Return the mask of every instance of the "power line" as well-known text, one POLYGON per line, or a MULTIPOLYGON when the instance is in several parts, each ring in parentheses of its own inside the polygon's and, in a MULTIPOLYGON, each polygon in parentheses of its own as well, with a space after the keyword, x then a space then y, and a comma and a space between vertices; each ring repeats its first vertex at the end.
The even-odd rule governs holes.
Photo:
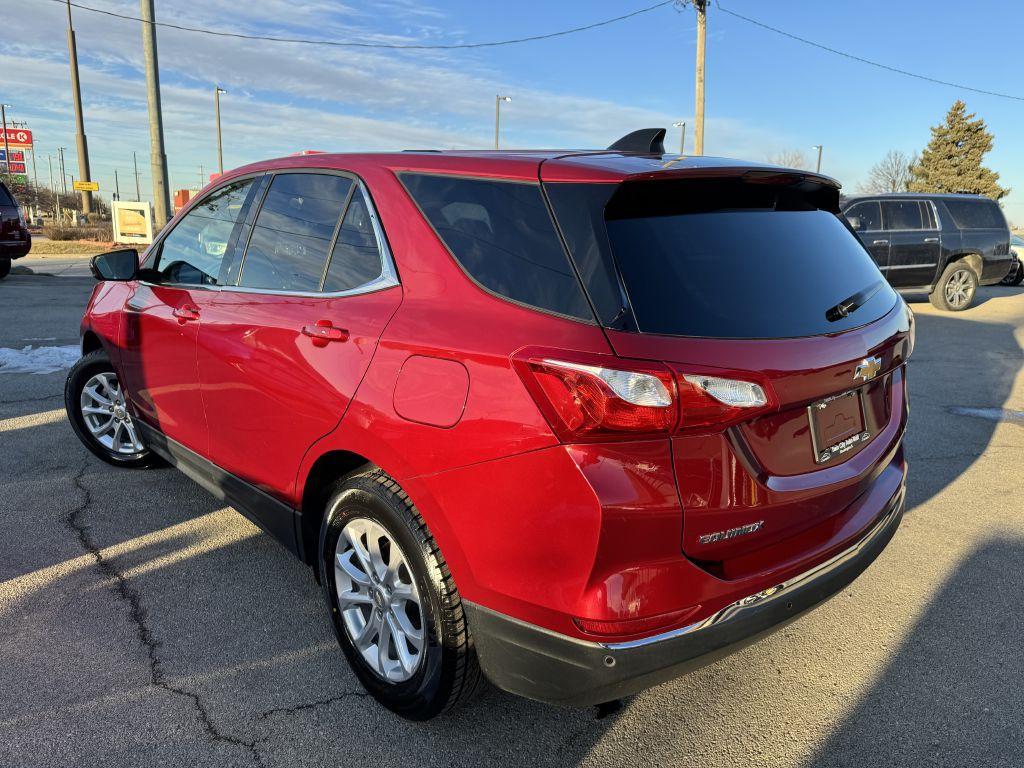
POLYGON ((977 88, 932 77, 912 72, 871 60, 806 39, 727 9, 719 5, 717 10, 764 29, 802 43, 839 56, 898 74, 929 82, 985 95, 1019 101, 1024 101, 1024 97, 977 88))
MULTIPOLYGON (((370 49, 437 50, 469 49, 501 46, 554 38, 594 29, 616 23, 673 4, 676 0, 665 0, 626 14, 589 24, 555 32, 505 40, 457 44, 393 43, 379 43, 359 41, 338 41, 318 39, 309 39, 256 35, 186 26, 165 22, 152 22, 154 26, 214 36, 261 41, 370 49)), ((147 23, 142 18, 88 6, 71 1, 70 6, 83 10, 116 18, 147 23)), ((50 0, 61 5, 67 5, 66 0, 50 0)))

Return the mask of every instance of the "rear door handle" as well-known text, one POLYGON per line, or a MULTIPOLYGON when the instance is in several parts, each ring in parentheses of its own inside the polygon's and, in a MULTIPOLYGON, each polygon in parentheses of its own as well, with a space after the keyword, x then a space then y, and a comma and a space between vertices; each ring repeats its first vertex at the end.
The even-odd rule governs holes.
POLYGON ((874 245, 887 245, 889 244, 889 240, 885 239, 877 239, 872 241, 873 246, 874 245))
POLYGON ((939 242, 939 238, 937 237, 926 237, 923 242, 928 243, 937 243, 939 242))
POLYGON ((312 342, 314 346, 323 347, 332 342, 343 342, 349 339, 349 331, 345 329, 334 327, 330 320, 319 320, 313 325, 306 325, 302 327, 302 333, 312 338, 312 342))
POLYGON ((183 324, 188 321, 199 320, 199 308, 194 305, 186 304, 172 310, 172 315, 177 318, 180 324, 183 324))

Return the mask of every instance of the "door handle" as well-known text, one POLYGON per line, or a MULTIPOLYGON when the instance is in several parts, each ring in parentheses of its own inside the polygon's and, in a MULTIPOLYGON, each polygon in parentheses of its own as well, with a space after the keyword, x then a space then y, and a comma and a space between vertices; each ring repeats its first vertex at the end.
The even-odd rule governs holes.
POLYGON ((340 328, 334 327, 330 320, 319 320, 313 325, 306 325, 302 327, 302 333, 312 338, 312 342, 314 346, 323 347, 332 342, 342 342, 347 341, 350 335, 348 330, 340 328))
POLYGON ((172 315, 178 319, 179 324, 183 324, 188 321, 199 320, 199 308, 194 305, 186 304, 172 309, 172 315))
POLYGON ((877 239, 872 241, 872 245, 887 245, 889 244, 889 240, 885 239, 877 239))
POLYGON ((923 242, 926 243, 937 243, 939 242, 939 238, 937 237, 926 237, 923 242))

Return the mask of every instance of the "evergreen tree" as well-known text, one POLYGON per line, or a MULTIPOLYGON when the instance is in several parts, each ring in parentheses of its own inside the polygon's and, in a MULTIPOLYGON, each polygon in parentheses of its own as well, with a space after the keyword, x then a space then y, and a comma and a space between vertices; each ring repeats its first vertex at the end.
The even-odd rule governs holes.
POLYGON ((943 124, 931 128, 931 140, 912 169, 913 178, 908 189, 913 192, 938 193, 966 192, 985 195, 997 200, 1008 194, 1009 190, 998 185, 998 174, 982 165, 983 156, 993 148, 993 136, 987 130, 983 120, 967 113, 965 103, 958 99, 950 109, 943 124))

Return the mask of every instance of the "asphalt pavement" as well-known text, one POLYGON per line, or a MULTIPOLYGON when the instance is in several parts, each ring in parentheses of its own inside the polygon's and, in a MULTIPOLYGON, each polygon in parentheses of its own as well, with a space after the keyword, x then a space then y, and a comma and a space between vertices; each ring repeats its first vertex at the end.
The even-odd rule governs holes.
MULTIPOLYGON (((960 315, 936 312, 923 297, 909 297, 918 319, 918 346, 910 366, 909 499, 907 518, 889 547, 865 574, 836 598, 785 629, 723 661, 626 701, 611 715, 535 704, 490 689, 469 708, 425 724, 407 723, 378 707, 348 670, 330 628, 322 596, 306 568, 248 522, 172 469, 121 471, 99 462, 79 444, 62 413, 63 374, 0 373, 0 766, 7 768, 74 766, 630 766, 1020 766, 1024 764, 1024 508, 1020 493, 1024 462, 1024 290, 997 287, 981 289, 978 305, 960 315)), ((93 284, 81 258, 54 258, 19 261, 16 273, 0 283, 0 348, 75 344, 80 315, 93 284)))

